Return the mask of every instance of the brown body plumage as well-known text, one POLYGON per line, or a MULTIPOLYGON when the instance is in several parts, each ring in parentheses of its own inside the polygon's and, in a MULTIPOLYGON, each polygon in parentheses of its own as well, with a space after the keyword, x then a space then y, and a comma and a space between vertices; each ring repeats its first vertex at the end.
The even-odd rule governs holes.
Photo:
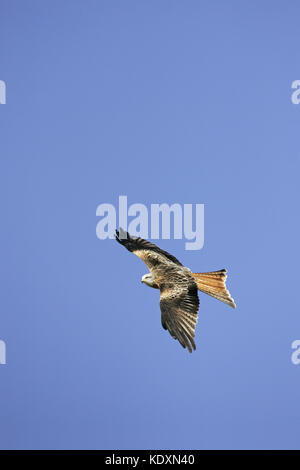
POLYGON ((161 318, 163 328, 168 330, 173 338, 177 339, 184 348, 187 347, 190 352, 196 349, 194 338, 198 315, 199 301, 197 289, 220 300, 235 308, 235 304, 229 292, 226 288, 226 269, 205 273, 192 273, 190 269, 184 266, 172 255, 153 244, 139 237, 135 237, 131 236, 120 228, 120 231, 116 231, 116 240, 141 259, 146 264, 150 271, 147 275, 143 276, 142 281, 151 287, 160 289, 160 305, 162 317, 161 318))

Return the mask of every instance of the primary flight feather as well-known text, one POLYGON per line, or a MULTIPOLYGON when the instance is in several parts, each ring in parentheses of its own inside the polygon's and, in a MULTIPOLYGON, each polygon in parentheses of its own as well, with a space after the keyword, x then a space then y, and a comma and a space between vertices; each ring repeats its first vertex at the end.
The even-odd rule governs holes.
POLYGON ((198 316, 199 300, 197 291, 199 290, 220 300, 235 308, 236 306, 229 292, 226 288, 226 269, 205 273, 192 273, 190 269, 184 266, 172 255, 161 249, 156 245, 139 237, 135 237, 121 229, 116 231, 116 240, 131 252, 139 257, 147 266, 150 272, 142 277, 142 282, 151 287, 160 289, 160 298, 161 320, 163 328, 169 331, 172 337, 178 340, 182 346, 191 352, 196 349, 194 338, 198 316))

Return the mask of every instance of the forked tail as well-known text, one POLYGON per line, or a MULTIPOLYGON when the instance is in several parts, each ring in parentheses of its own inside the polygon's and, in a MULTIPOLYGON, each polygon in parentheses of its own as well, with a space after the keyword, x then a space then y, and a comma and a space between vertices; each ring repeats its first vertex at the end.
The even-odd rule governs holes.
POLYGON ((201 273, 192 273, 193 276, 197 284, 198 289, 203 292, 229 305, 234 308, 236 307, 235 303, 226 287, 226 280, 227 276, 226 273, 226 269, 221 270, 213 272, 201 273))

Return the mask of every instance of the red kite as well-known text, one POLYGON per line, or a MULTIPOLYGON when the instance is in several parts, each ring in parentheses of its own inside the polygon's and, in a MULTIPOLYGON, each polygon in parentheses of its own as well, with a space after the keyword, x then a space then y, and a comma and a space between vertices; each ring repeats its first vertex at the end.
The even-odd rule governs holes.
POLYGON ((149 286, 160 290, 160 298, 161 320, 163 328, 169 331, 172 337, 178 340, 182 346, 191 352, 196 349, 194 340, 198 314, 199 302, 197 289, 235 308, 236 306, 229 292, 226 288, 226 269, 212 272, 202 273, 192 273, 190 269, 184 266, 172 255, 161 249, 156 245, 139 237, 134 237, 120 228, 120 231, 116 230, 116 240, 131 252, 139 257, 148 267, 151 272, 142 276, 142 282, 149 286))

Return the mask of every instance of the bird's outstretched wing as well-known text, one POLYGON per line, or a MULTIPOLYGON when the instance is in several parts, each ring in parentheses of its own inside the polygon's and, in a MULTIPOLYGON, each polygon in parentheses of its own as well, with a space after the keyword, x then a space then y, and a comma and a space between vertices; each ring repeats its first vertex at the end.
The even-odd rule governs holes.
POLYGON ((196 324, 197 324, 198 316, 197 312, 199 307, 199 301, 197 291, 197 285, 187 279, 187 282, 176 283, 172 286, 165 287, 161 286, 160 304, 161 312, 161 319, 163 328, 169 331, 172 337, 178 340, 183 347, 188 349, 191 352, 197 348, 194 341, 196 324))
POLYGON ((132 236, 127 232, 120 228, 120 231, 116 230, 116 240, 125 247, 131 252, 139 257, 147 266, 150 270, 156 266, 161 263, 173 263, 179 266, 183 266, 174 256, 163 250, 156 245, 142 238, 132 236))

